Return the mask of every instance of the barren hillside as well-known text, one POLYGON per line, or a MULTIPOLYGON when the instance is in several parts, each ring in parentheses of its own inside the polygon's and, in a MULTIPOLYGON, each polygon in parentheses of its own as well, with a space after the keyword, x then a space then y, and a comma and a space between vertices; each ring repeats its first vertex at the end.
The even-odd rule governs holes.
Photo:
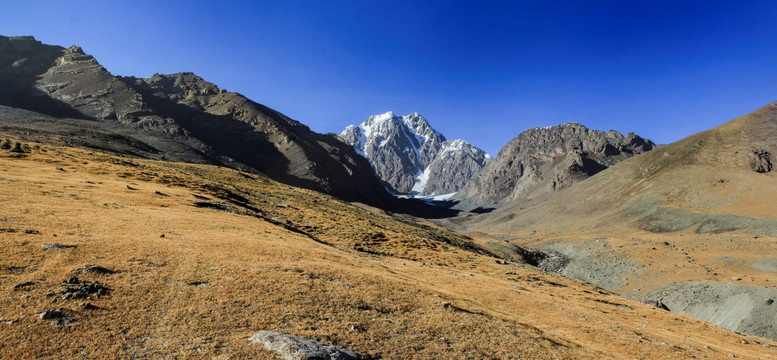
POLYGON ((0 197, 3 205, 0 220, 0 358, 272 358, 276 356, 246 339, 263 329, 302 336, 343 347, 372 358, 561 358, 651 358, 765 358, 777 356, 777 342, 733 333, 722 328, 622 298, 595 286, 541 271, 520 262, 503 261, 481 253, 475 244, 498 240, 481 237, 472 239, 357 204, 347 203, 313 191, 297 189, 257 176, 219 167, 122 158, 88 150, 37 144, 0 136, 0 197))
POLYGON ((531 201, 517 201, 478 219, 471 229, 485 232, 507 234, 513 244, 556 251, 570 258, 571 263, 560 271, 636 299, 662 299, 670 309, 723 325, 738 331, 777 338, 777 314, 772 303, 777 297, 777 247, 774 240, 777 235, 777 177, 773 171, 771 162, 777 149, 777 104, 773 104, 712 129, 624 161, 578 184, 531 201))

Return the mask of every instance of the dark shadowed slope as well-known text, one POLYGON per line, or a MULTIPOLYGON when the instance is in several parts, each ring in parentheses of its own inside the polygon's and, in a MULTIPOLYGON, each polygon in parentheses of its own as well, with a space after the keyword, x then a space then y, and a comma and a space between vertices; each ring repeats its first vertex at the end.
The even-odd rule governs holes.
MULTIPOLYGON (((367 161, 355 153, 352 147, 342 142, 334 135, 324 135, 313 132, 306 126, 236 93, 223 90, 193 74, 155 75, 147 79, 125 78, 112 75, 93 58, 76 46, 65 48, 42 44, 31 37, 0 37, 0 78, 4 86, 0 93, 0 104, 29 110, 56 118, 82 119, 110 123, 108 127, 132 137, 143 137, 149 142, 179 142, 179 153, 172 159, 199 162, 204 160, 214 164, 230 166, 245 171, 260 172, 285 183, 328 193, 344 199, 389 207, 399 207, 374 176, 367 161), (152 135, 160 140, 151 140, 152 135)), ((56 130, 58 126, 50 126, 50 131, 56 130)))

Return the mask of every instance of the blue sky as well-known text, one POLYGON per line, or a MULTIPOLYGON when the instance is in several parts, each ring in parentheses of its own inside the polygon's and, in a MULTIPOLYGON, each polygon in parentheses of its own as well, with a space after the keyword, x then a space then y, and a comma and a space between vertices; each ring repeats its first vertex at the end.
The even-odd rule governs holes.
POLYGON ((668 143, 712 127, 777 100, 777 1, 760 1, 302 1, 5 1, 0 8, 0 35, 32 35, 45 43, 67 46, 77 43, 114 74, 144 77, 157 73, 191 71, 229 91, 236 91, 304 123, 319 132, 338 132, 350 124, 358 124, 370 115, 390 110, 402 114, 418 111, 450 139, 463 138, 495 155, 505 143, 527 128, 574 121, 596 129, 638 133, 659 143, 668 143))

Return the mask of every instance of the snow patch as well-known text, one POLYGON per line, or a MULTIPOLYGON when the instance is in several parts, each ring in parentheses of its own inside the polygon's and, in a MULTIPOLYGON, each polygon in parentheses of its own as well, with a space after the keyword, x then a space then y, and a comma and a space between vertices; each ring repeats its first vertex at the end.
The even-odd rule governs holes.
POLYGON ((527 130, 548 130, 553 128, 566 126, 571 125, 582 125, 576 122, 568 122, 566 123, 549 126, 539 127, 533 127, 527 130))
POLYGON ((423 194, 424 190, 429 179, 430 171, 432 170, 428 166, 423 172, 419 172, 415 177, 415 183, 409 194, 416 195, 423 194))
POLYGON ((439 195, 422 196, 408 195, 410 194, 397 195, 395 194, 396 197, 406 199, 413 199, 420 200, 430 205, 439 205, 438 203, 447 201, 457 193, 455 192, 452 193, 439 195))

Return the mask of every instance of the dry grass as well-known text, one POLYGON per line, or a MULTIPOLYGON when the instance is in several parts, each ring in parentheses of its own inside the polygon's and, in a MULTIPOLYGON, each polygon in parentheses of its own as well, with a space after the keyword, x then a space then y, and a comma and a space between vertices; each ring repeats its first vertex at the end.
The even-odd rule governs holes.
POLYGON ((719 358, 735 354, 741 358, 777 357, 773 341, 738 335, 715 326, 625 300, 593 286, 517 264, 499 265, 491 258, 450 245, 470 241, 462 236, 372 209, 223 168, 117 158, 83 150, 31 144, 32 152, 21 157, 0 151, 0 320, 0 358, 272 358, 271 354, 245 340, 259 330, 271 330, 314 338, 379 358, 455 359, 478 358, 719 358), (85 280, 96 281, 112 289, 107 296, 57 302, 45 294, 73 275, 85 280), (66 307, 80 321, 67 327, 54 326, 36 316, 44 309, 66 307), (99 265, 117 272, 113 274, 73 273, 85 265, 99 265), (42 250, 41 244, 55 242, 78 247, 42 250), (35 284, 19 291, 11 288, 27 280, 35 284), (85 300, 101 309, 87 310, 79 306, 85 300))

